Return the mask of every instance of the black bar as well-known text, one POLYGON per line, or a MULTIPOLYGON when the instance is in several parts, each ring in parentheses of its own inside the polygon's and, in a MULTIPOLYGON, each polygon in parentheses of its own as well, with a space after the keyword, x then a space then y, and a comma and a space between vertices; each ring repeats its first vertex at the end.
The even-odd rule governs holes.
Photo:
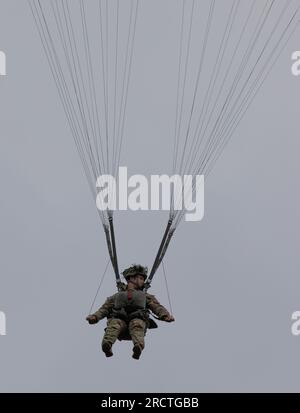
POLYGON ((100 411, 104 409, 120 409, 133 412, 145 408, 165 408, 173 409, 186 408, 208 412, 221 406, 221 412, 227 409, 243 412, 247 406, 247 410, 255 411, 264 406, 268 412, 274 404, 277 409, 282 407, 283 411, 287 411, 288 403, 293 402, 299 403, 300 399, 299 394, 264 394, 262 393, 258 394, 208 393, 204 394, 196 393, 112 393, 91 393, 82 393, 66 394, 62 393, 54 394, 49 393, 25 394, 0 394, 0 401, 1 411, 7 411, 18 409, 17 411, 31 411, 36 408, 39 411, 57 411, 64 408, 66 412, 82 410, 90 413, 100 411), (10 409, 4 410, 4 407, 8 407, 10 409))

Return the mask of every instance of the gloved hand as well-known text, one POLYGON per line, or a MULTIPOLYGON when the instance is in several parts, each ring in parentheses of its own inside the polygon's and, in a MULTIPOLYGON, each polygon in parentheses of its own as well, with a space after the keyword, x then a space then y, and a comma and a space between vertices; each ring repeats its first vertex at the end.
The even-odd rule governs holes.
POLYGON ((163 318, 163 321, 170 322, 174 322, 175 320, 175 319, 172 315, 168 315, 170 316, 165 316, 167 317, 163 318))
POLYGON ((96 316, 94 315, 89 315, 86 317, 86 321, 87 320, 89 324, 96 324, 98 321, 96 316))

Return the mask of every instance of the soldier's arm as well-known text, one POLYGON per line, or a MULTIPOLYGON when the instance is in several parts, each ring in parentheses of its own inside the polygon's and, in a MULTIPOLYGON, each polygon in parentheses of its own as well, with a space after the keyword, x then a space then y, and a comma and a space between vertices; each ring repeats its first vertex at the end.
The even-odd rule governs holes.
POLYGON ((91 316, 96 318, 96 322, 97 322, 104 318, 108 316, 113 308, 114 304, 114 296, 110 296, 112 297, 108 297, 103 305, 93 314, 91 316))
POLYGON ((148 294, 146 296, 147 306, 156 316, 162 320, 169 321, 174 321, 173 317, 165 307, 159 303, 155 296, 148 294))

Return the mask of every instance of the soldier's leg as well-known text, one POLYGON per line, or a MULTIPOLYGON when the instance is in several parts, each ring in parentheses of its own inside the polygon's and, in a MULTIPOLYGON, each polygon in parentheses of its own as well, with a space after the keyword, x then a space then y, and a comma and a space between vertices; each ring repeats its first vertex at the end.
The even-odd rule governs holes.
POLYGON ((144 337, 145 337, 146 325, 145 321, 136 318, 136 319, 131 320, 129 324, 129 332, 132 339, 134 345, 133 350, 133 354, 132 358, 139 359, 141 353, 145 346, 145 342, 144 337))
POLYGON ((126 324, 124 320, 112 318, 107 321, 107 326, 102 342, 102 349, 108 358, 109 357, 113 355, 112 350, 111 351, 112 346, 118 338, 122 331, 126 330, 126 324))

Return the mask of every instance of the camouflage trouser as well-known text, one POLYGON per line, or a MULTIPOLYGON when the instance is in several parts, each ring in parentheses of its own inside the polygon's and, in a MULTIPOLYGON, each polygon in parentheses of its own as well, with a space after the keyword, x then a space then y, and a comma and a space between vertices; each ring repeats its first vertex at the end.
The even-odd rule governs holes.
POLYGON ((142 320, 137 318, 133 319, 127 324, 124 320, 113 318, 108 320, 106 330, 103 339, 103 341, 109 342, 112 346, 120 335, 126 331, 127 327, 130 335, 134 344, 139 344, 143 350, 145 345, 144 339, 146 327, 146 323, 142 320))

